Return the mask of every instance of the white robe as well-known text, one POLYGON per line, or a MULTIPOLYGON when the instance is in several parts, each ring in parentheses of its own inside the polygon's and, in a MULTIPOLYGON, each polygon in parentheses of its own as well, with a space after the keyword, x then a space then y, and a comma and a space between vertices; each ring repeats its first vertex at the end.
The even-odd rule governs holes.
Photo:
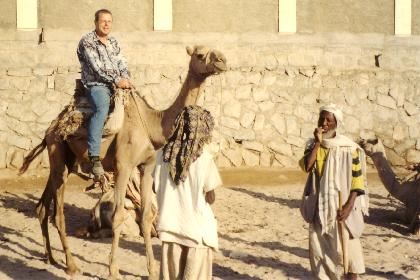
POLYGON ((155 190, 157 195, 158 207, 158 220, 157 229, 160 239, 164 242, 173 242, 190 247, 202 248, 203 247, 210 247, 215 250, 218 250, 217 222, 210 206, 205 200, 205 193, 214 189, 222 184, 220 176, 211 154, 205 147, 199 158, 190 165, 189 171, 185 181, 176 185, 170 176, 168 163, 163 162, 162 150, 158 151, 155 171, 154 176, 155 190))
MULTIPOLYGON (((339 192, 341 192, 343 200, 343 204, 347 201, 350 194, 352 175, 352 152, 359 148, 360 161, 362 168, 362 172, 366 182, 366 166, 364 153, 357 144, 350 139, 342 135, 338 135, 334 138, 328 139, 323 139, 322 146, 330 149, 324 167, 324 172, 320 180, 320 188, 318 196, 318 211, 315 215, 314 221, 309 225, 309 246, 311 270, 316 279, 327 280, 336 280, 341 279, 340 263, 342 263, 342 257, 343 251, 341 247, 337 221, 336 219, 339 206, 339 192)), ((357 197, 353 209, 345 222, 346 227, 343 233, 343 238, 346 245, 347 252, 347 265, 349 272, 359 274, 364 273, 365 269, 361 244, 359 238, 361 236, 364 226, 362 212, 367 213, 367 188, 366 193, 357 197)))

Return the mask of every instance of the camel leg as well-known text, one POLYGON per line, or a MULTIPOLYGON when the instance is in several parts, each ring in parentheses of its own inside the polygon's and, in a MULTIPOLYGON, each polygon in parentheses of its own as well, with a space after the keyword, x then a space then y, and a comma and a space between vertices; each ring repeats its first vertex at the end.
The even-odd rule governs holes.
POLYGON ((110 264, 109 271, 111 279, 119 279, 120 277, 119 270, 116 253, 119 245, 119 240, 124 220, 124 201, 126 193, 126 189, 133 167, 127 164, 122 164, 117 159, 117 174, 114 193, 115 210, 112 223, 113 238, 110 256, 110 264))
POLYGON ((78 270, 75 264, 68 245, 66 237, 64 217, 64 187, 68 172, 66 165, 66 148, 63 143, 57 142, 54 135, 50 135, 46 138, 50 164, 50 174, 46 188, 38 206, 37 211, 41 222, 41 226, 46 243, 46 247, 49 252, 50 262, 52 257, 49 241, 48 230, 48 215, 49 205, 51 201, 51 198, 54 198, 55 204, 55 209, 54 213, 55 223, 59 233, 62 245, 66 255, 66 263, 67 267, 66 272, 70 274, 74 274, 78 270))
POLYGON ((410 231, 415 235, 420 235, 420 206, 417 207, 419 208, 415 211, 413 216, 412 217, 410 225, 410 231))
POLYGON ((44 248, 45 252, 46 262, 55 265, 57 264, 52 254, 49 235, 48 228, 48 222, 49 210, 52 197, 51 178, 49 178, 45 189, 36 207, 36 210, 41 227, 43 238, 44 248))
POLYGON ((144 173, 141 179, 141 186, 142 208, 142 218, 141 222, 143 233, 144 240, 146 248, 146 253, 149 275, 149 279, 158 279, 158 272, 156 267, 152 245, 151 233, 153 220, 152 205, 152 192, 153 178, 152 176, 155 165, 155 154, 144 164, 144 173))
POLYGON ((55 203, 56 211, 55 222, 66 258, 66 263, 67 267, 66 271, 69 275, 73 275, 79 271, 75 263, 68 244, 67 239, 65 223, 64 210, 64 202, 65 180, 65 174, 63 174, 62 183, 59 189, 55 193, 55 203))

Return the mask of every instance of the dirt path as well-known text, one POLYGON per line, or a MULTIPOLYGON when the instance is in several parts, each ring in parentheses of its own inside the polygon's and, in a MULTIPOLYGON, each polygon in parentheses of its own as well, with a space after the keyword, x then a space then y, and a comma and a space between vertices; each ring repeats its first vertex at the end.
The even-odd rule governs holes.
MULTIPOLYGON (((265 169, 251 170, 236 169, 222 171, 225 187, 218 189, 214 210, 219 222, 220 252, 215 256, 214 275, 216 279, 310 279, 308 252, 307 226, 300 216, 298 208, 303 182, 302 172, 292 170, 280 171, 265 169)), ((0 279, 69 279, 64 270, 64 257, 56 230, 50 225, 52 244, 56 259, 60 262, 59 268, 44 263, 41 231, 34 210, 36 203, 42 192, 46 180, 44 172, 20 178, 11 173, 0 172, 0 279)), ((387 198, 387 193, 375 176, 370 176, 371 202, 371 215, 366 220, 366 229, 362 238, 367 272, 363 279, 420 279, 420 238, 407 235, 407 227, 401 223, 402 212, 399 204, 387 198)), ((87 193, 81 191, 89 184, 73 176, 67 186, 65 212, 70 245, 82 274, 74 279, 103 279, 107 277, 107 266, 111 239, 81 239, 74 236, 75 231, 87 223, 90 211, 99 196, 97 192, 87 193)), ((142 238, 126 237, 122 239, 119 254, 121 272, 125 279, 147 279, 146 259, 142 238)), ((155 238, 154 245, 155 256, 159 260, 159 241, 155 238)))

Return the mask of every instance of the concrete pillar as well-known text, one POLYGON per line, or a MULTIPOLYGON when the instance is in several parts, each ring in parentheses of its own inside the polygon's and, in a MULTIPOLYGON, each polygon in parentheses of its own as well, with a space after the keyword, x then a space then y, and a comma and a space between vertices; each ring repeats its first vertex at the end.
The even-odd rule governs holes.
POLYGON ((38 1, 36 0, 16 0, 17 6, 16 17, 17 15, 17 28, 20 29, 34 29, 38 28, 38 1))
POLYGON ((278 14, 279 20, 279 32, 282 33, 296 33, 297 29, 296 18, 296 0, 279 0, 278 4, 279 8, 278 14))
POLYGON ((395 0, 395 35, 411 35, 411 0, 395 0))
POLYGON ((157 31, 171 31, 172 29, 172 0, 154 0, 154 30, 157 31))

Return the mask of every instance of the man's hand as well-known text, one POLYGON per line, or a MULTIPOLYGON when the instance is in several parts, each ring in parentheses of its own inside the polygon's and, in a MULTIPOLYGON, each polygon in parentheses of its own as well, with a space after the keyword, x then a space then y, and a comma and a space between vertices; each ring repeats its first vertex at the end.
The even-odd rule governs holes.
POLYGON ((323 136, 322 138, 323 129, 321 127, 317 127, 316 129, 315 127, 314 134, 315 142, 319 143, 323 142, 322 141, 323 136))
POLYGON ((353 209, 355 200, 357 196, 357 192, 351 192, 349 197, 347 201, 342 208, 342 210, 338 210, 337 213, 337 220, 341 222, 341 221, 345 221, 348 217, 353 209))
POLYGON ((205 193, 205 199, 207 203, 212 204, 214 203, 215 199, 215 194, 214 190, 212 190, 210 191, 205 193))
POLYGON ((131 82, 127 79, 119 79, 121 80, 117 83, 117 87, 119 88, 126 89, 130 89, 132 86, 131 82))
POLYGON ((345 221, 347 219, 351 212, 353 207, 353 205, 350 205, 346 203, 343 207, 342 210, 338 210, 337 213, 337 220, 340 221, 345 221))

